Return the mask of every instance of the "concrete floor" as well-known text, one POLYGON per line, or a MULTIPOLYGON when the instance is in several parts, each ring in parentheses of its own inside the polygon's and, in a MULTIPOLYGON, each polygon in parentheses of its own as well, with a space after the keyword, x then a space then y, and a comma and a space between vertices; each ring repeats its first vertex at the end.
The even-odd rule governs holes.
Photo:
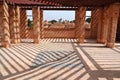
POLYGON ((75 39, 42 39, 40 44, 34 44, 33 45, 32 40, 22 40, 22 43, 16 45, 12 45, 12 47, 10 48, 0 48, 0 80, 120 80, 120 43, 116 43, 116 47, 112 49, 108 48, 106 48, 104 44, 99 44, 97 43, 93 40, 85 40, 85 43, 83 44, 79 44, 75 43, 78 41, 75 39))

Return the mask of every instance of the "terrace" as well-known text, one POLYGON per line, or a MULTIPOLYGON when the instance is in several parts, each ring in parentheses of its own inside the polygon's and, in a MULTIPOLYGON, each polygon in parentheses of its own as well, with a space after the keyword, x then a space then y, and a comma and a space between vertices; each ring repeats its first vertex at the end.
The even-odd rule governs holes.
POLYGON ((36 44, 38 45, 31 43, 34 41, 30 40, 22 40, 22 43, 15 45, 14 45, 10 48, 0 48, 0 60, 1 58, 0 67, 1 72, 0 76, 0 80, 47 80, 120 80, 120 43, 115 43, 116 47, 112 49, 108 48, 105 47, 105 45, 96 43, 95 40, 85 40, 85 44, 82 44, 80 45, 76 43, 78 41, 75 39, 42 39, 41 42, 41 44, 36 44))
POLYGON ((120 43, 116 43, 120 41, 120 4, 119 0, 102 0, 98 1, 94 0, 41 0, 0 0, 0 80, 120 80, 120 43), (50 28, 43 28, 43 10, 75 10, 75 19, 74 28, 63 28, 56 29, 50 28), (32 10, 33 16, 32 14, 33 20, 33 28, 29 29, 27 24, 27 15, 26 10, 32 10), (92 12, 91 19, 90 27, 88 28, 85 27, 85 15, 87 10, 89 10, 92 12))

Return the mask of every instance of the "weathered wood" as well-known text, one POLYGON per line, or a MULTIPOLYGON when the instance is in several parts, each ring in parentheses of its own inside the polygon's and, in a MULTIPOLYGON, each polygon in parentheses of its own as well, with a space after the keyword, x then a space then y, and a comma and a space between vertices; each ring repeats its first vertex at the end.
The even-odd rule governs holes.
POLYGON ((76 33, 76 38, 78 39, 78 43, 84 43, 85 33, 85 22, 86 8, 84 7, 80 7, 76 12, 76 17, 75 15, 76 21, 75 20, 76 33))
POLYGON ((33 14, 33 24, 34 38, 34 43, 38 43, 37 44, 41 41, 39 40, 40 38, 40 8, 38 7, 34 7, 32 8, 33 14))

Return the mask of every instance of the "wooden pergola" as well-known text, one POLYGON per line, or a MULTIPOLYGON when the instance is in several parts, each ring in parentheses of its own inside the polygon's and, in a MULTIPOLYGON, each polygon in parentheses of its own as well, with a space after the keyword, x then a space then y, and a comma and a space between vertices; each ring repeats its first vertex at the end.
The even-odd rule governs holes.
MULTIPOLYGON (((85 30, 85 26, 84 21, 85 23, 85 18, 86 10, 91 10, 92 12, 92 17, 91 26, 97 26, 97 42, 100 43, 106 43, 106 46, 112 48, 114 47, 115 42, 118 19, 120 15, 120 0, 0 0, 0 32, 2 44, 3 47, 10 47, 11 43, 13 44, 17 44, 21 42, 21 36, 20 38, 21 32, 19 31, 24 31, 24 35, 25 34, 27 33, 23 30, 26 28, 27 24, 27 15, 26 10, 28 9, 32 9, 33 16, 33 20, 34 28, 33 26, 34 43, 40 43, 40 40, 42 32, 43 11, 44 10, 75 10, 75 36, 78 40, 79 43, 84 43, 85 30)), ((91 34, 94 35, 94 34, 95 33, 91 34)))

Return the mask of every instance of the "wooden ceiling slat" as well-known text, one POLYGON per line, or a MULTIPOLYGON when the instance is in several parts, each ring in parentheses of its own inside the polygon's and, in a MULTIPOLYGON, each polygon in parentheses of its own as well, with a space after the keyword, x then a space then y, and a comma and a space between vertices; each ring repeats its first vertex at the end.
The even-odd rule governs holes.
MULTIPOLYGON (((43 8, 45 9, 49 9, 49 5, 50 6, 54 6, 51 8, 50 9, 59 9, 57 8, 63 9, 63 7, 65 7, 64 10, 65 8, 68 9, 72 9, 69 7, 78 7, 82 6, 87 7, 101 7, 112 4, 112 3, 116 3, 116 2, 120 3, 120 0, 6 0, 7 3, 11 5, 18 5, 26 8, 29 7, 29 8, 33 6, 46 6, 47 7, 48 5, 48 8, 43 8), (55 7, 56 6, 56 8, 52 8, 55 7)), ((0 0, 0 1, 4 1, 2 0, 0 0)))

